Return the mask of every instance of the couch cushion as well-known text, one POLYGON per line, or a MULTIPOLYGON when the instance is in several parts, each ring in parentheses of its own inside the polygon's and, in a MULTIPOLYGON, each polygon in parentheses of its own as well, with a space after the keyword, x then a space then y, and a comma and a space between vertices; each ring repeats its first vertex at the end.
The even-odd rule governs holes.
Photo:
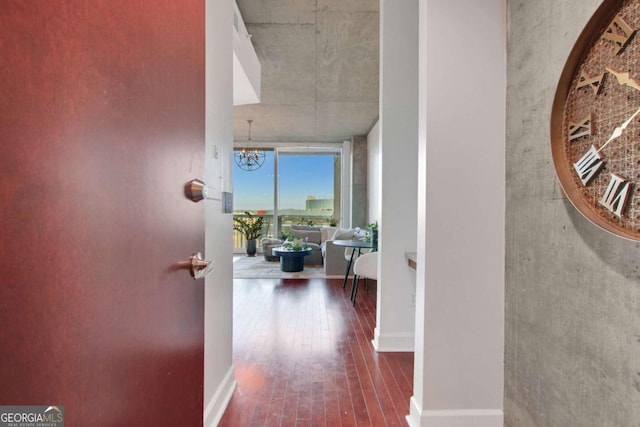
POLYGON ((321 242, 324 242, 332 238, 333 235, 337 229, 336 227, 322 227, 321 230, 321 242))
POLYGON ((367 231, 366 229, 363 229, 359 227, 356 227, 354 230, 354 238, 357 239, 362 239, 366 237, 367 231))
POLYGON ((295 229, 291 228, 291 234, 298 238, 305 239, 310 243, 314 243, 319 245, 321 242, 321 234, 320 230, 315 230, 295 229))
POLYGON ((337 229, 333 235, 330 240, 350 240, 354 238, 355 234, 354 230, 352 229, 337 229))
POLYGON ((261 244, 281 244, 283 241, 279 239, 266 237, 261 239, 261 244))

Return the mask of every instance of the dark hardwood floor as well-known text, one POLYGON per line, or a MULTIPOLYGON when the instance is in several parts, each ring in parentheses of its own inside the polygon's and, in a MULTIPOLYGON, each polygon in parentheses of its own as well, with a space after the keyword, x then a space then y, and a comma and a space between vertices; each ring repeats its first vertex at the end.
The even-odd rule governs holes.
POLYGON ((237 387, 219 426, 406 426, 405 416, 409 413, 409 400, 412 394, 413 353, 376 353, 371 343, 375 321, 375 281, 367 294, 364 289, 359 289, 357 305, 353 307, 349 299, 350 282, 343 291, 341 280, 309 279, 284 280, 272 279, 235 279, 234 284, 234 361, 237 387))

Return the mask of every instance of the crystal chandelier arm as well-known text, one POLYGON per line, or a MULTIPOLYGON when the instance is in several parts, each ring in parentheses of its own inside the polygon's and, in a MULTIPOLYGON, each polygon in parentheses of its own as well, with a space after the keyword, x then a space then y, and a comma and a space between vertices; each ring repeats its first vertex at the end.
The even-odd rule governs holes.
POLYGON ((251 128, 253 120, 249 119, 247 121, 249 125, 249 131, 248 135, 247 146, 241 150, 235 151, 234 156, 235 161, 238 167, 247 171, 251 171, 259 169, 264 163, 266 156, 264 152, 257 149, 251 149, 251 128))

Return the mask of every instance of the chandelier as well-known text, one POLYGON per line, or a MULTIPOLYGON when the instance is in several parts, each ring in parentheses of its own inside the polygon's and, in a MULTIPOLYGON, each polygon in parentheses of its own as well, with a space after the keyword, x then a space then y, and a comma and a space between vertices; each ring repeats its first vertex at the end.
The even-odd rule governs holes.
POLYGON ((246 147, 240 149, 234 152, 235 161, 238 167, 247 171, 253 171, 259 169, 263 164, 265 160, 265 155, 264 151, 260 151, 256 148, 252 150, 251 145, 251 130, 252 120, 247 120, 249 127, 248 141, 246 147))

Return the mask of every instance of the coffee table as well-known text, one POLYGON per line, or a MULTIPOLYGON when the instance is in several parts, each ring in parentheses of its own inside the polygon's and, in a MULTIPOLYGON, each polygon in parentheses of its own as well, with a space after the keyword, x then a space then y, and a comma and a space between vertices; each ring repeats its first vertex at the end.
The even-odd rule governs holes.
POLYGON ((298 272, 304 270, 304 257, 310 255, 312 251, 311 248, 304 249, 298 250, 292 250, 287 248, 281 247, 277 247, 272 249, 273 254, 280 257, 281 271, 286 272, 298 272))

